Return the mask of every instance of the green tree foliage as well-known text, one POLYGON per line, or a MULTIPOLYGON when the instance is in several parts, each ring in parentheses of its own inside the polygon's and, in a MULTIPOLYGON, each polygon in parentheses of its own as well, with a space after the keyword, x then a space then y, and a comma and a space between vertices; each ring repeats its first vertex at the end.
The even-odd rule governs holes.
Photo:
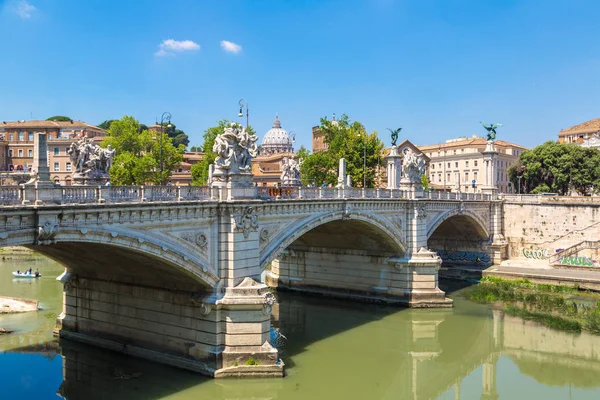
POLYGON ((429 185, 430 183, 427 174, 423 174, 422 176, 421 174, 421 181, 422 185, 425 190, 429 190, 429 185))
POLYGON ((200 146, 192 146, 190 149, 191 152, 202 152, 202 147, 200 146))
POLYGON ((109 120, 106 120, 101 123, 98 125, 97 126, 102 129, 107 130, 108 130, 112 122, 117 121, 113 119, 109 120))
POLYGON ((184 146, 175 147, 171 139, 166 133, 162 134, 162 150, 163 170, 162 177, 160 172, 161 150, 161 132, 140 131, 140 123, 132 117, 126 116, 119 120, 113 121, 108 130, 108 135, 102 142, 103 147, 110 146, 116 150, 116 155, 111 170, 109 171, 112 185, 142 185, 150 183, 155 184, 166 183, 176 165, 183 160, 184 146))
POLYGON ((73 121, 70 117, 57 115, 58 116, 54 116, 47 119, 47 121, 52 121, 65 122, 69 122, 73 121))
POLYGON ((378 137, 377 132, 368 133, 363 125, 358 121, 351 122, 346 114, 342 116, 336 123, 322 117, 320 129, 324 136, 324 140, 328 145, 328 150, 308 155, 303 160, 301 167, 301 173, 303 184, 313 184, 320 186, 325 183, 335 185, 337 181, 337 167, 340 158, 345 158, 347 162, 347 172, 351 177, 354 186, 363 187, 363 157, 366 149, 366 187, 374 187, 376 172, 380 154, 384 146, 383 142, 378 137))
MULTIPOLYGON (((217 126, 206 129, 203 136, 204 140, 201 150, 199 150, 205 152, 202 161, 196 164, 192 165, 191 169, 192 179, 192 185, 197 186, 201 186, 207 184, 208 180, 208 173, 209 165, 214 163, 216 156, 212 149, 213 149, 214 142, 217 135, 223 133, 225 128, 231 124, 231 122, 227 120, 220 120, 217 126)), ((256 133, 250 125, 247 129, 249 134, 253 135, 256 133)))
POLYGON ((549 141, 541 145, 522 153, 517 163, 508 168, 508 176, 514 187, 518 187, 519 175, 521 179, 521 193, 534 193, 553 192, 566 196, 571 190, 582 195, 588 195, 600 190, 600 151, 592 148, 585 148, 575 145, 558 143, 549 141))
POLYGON ((184 131, 177 129, 175 124, 167 122, 163 122, 164 131, 172 140, 175 147, 182 145, 187 148, 189 142, 189 138, 187 134, 186 135, 184 131))

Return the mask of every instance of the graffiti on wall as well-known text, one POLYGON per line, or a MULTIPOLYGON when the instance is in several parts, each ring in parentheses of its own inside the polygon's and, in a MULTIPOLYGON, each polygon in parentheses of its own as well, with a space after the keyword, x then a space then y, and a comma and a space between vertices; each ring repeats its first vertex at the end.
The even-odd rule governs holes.
POLYGON ((523 248, 522 250, 522 254, 527 258, 545 260, 548 256, 548 249, 542 248, 523 248))
POLYGON ((488 264, 491 260, 489 255, 485 253, 465 251, 455 251, 439 250, 435 250, 440 257, 445 261, 459 261, 475 263, 480 264, 488 264))
POLYGON ((568 256, 566 257, 561 258, 560 262, 562 265, 579 266, 586 266, 590 267, 594 265, 595 261, 588 257, 576 257, 571 256, 571 257, 568 256))

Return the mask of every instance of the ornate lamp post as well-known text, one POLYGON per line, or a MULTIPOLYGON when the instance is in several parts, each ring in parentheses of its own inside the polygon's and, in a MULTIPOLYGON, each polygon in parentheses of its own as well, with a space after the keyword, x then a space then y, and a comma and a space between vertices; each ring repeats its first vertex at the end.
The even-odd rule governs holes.
POLYGON ((160 185, 163 185, 163 146, 164 126, 164 122, 168 120, 168 124, 167 126, 168 128, 172 126, 170 122, 172 117, 170 113, 168 112, 164 112, 161 117, 161 123, 160 121, 161 129, 160 150, 160 185))
POLYGON ((366 148, 367 140, 366 142, 367 137, 366 136, 366 132, 363 131, 362 133, 363 137, 363 189, 367 188, 366 187, 366 148))
POLYGON ((248 129, 249 109, 247 100, 243 99, 240 99, 238 103, 239 107, 239 110, 238 117, 243 117, 243 109, 245 105, 246 115, 246 129, 248 129))

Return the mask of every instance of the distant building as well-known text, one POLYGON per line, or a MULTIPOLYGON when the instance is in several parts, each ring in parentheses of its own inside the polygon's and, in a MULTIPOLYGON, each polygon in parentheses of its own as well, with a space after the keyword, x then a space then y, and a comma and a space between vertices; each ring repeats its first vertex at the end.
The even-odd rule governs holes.
POLYGON ((183 155, 183 161, 177 165, 170 178, 171 183, 174 185, 184 186, 192 183, 191 167, 195 164, 200 162, 204 157, 204 152, 185 152, 183 155))
MULTIPOLYGON (((312 129, 312 151, 313 153, 325 151, 328 149, 328 143, 325 142, 324 137, 324 132, 321 131, 320 126, 314 126, 312 129)), ((338 125, 336 119, 335 112, 332 117, 332 125, 338 125)))
MULTIPOLYGON (((486 149, 487 139, 473 134, 471 138, 464 137, 448 140, 444 143, 417 147, 431 159, 428 171, 429 182, 434 188, 443 190, 458 191, 460 186, 460 192, 479 192, 481 186, 485 184, 485 172, 482 152, 486 149)), ((512 193, 507 173, 507 169, 518 160, 520 154, 527 149, 519 145, 500 140, 495 140, 495 147, 498 154, 496 169, 497 173, 492 184, 498 187, 500 193, 512 193)))
POLYGON ((8 122, 4 121, 0 123, 0 148, 3 153, 0 159, 0 167, 1 173, 0 183, 6 185, 24 183, 34 168, 33 164, 36 132, 42 132, 47 134, 48 152, 48 161, 51 177, 55 182, 64 185, 71 185, 74 168, 67 151, 72 142, 76 141, 85 136, 93 138, 99 143, 106 135, 106 131, 100 128, 81 121, 52 121, 38 120, 24 121, 8 122))
POLYGON ((560 131, 558 135, 558 143, 564 143, 576 144, 584 147, 591 147, 600 149, 600 118, 590 120, 585 122, 560 131))
POLYGON ((265 135, 260 148, 259 155, 252 160, 253 181, 260 186, 277 186, 280 182, 280 178, 282 171, 282 163, 285 158, 296 158, 293 147, 293 139, 286 130, 281 127, 281 123, 277 114, 272 127, 265 135))

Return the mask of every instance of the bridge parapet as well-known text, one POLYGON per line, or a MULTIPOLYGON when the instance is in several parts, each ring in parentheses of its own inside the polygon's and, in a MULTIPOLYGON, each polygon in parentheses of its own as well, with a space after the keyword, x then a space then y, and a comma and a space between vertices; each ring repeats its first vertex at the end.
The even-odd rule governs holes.
MULTIPOLYGON (((44 187, 24 186, 0 186, 0 205, 60 204, 113 203, 159 202, 200 201, 226 201, 230 199, 260 199, 264 200, 315 199, 323 200, 332 199, 399 199, 410 200, 418 198, 414 192, 398 189, 344 187, 336 188, 322 187, 318 188, 310 187, 259 187, 237 188, 198 186, 64 186, 44 187)), ((465 193, 427 192, 424 199, 438 200, 490 201, 490 195, 477 193, 465 193)))

